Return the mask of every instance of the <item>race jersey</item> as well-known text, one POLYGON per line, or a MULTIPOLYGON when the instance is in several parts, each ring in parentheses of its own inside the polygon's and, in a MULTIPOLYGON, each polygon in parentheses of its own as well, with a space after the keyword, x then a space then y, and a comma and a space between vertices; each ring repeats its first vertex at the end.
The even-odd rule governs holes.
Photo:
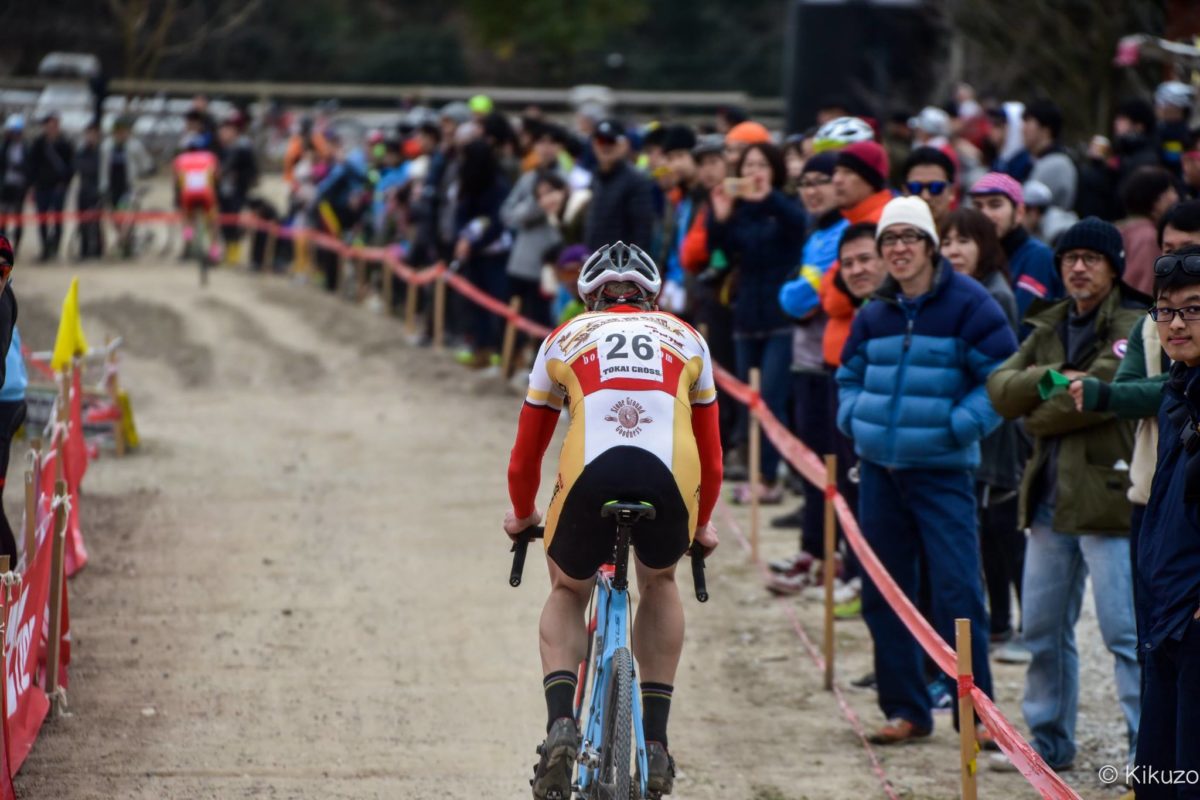
POLYGON ((210 200, 215 198, 215 187, 218 164, 215 154, 208 151, 188 151, 177 156, 174 162, 174 169, 181 200, 185 201, 200 200, 210 200))
POLYGON ((707 524, 721 481, 721 454, 716 409, 716 391, 710 354, 705 340, 688 325, 669 313, 619 306, 604 312, 583 313, 558 329, 543 342, 533 369, 509 469, 510 494, 519 517, 531 514, 540 476, 540 463, 563 405, 567 406, 570 422, 560 456, 558 479, 547 522, 548 532, 553 523, 556 507, 586 466, 611 448, 630 445, 653 453, 674 475, 697 525, 707 524))

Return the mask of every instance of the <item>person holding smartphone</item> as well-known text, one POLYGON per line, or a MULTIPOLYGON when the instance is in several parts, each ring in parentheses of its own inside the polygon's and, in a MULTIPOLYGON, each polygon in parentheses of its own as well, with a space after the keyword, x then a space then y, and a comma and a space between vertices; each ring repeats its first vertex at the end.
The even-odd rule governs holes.
MULTIPOLYGON (((770 142, 750 143, 738 159, 735 175, 719 184, 712 190, 708 238, 711 248, 722 250, 736 269, 733 321, 736 366, 739 376, 746 381, 752 368, 760 368, 762 375, 762 395, 768 407, 779 419, 785 419, 789 395, 793 323, 779 303, 779 292, 800 260, 807 227, 805 208, 782 191, 787 172, 781 150, 770 142)), ((780 503, 784 495, 777 481, 780 453, 767 441, 763 442, 760 460, 762 485, 740 487, 733 498, 738 502, 749 502, 752 492, 758 492, 761 503, 780 503)))

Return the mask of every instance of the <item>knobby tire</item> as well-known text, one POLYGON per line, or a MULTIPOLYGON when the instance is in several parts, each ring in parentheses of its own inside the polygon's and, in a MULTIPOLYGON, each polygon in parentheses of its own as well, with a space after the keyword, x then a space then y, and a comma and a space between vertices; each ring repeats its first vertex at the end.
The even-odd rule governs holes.
POLYGON ((633 796, 631 772, 632 736, 632 678, 633 674, 632 657, 628 648, 622 646, 614 652, 611 664, 611 675, 607 687, 601 747, 599 755, 600 766, 595 795, 596 800, 626 800, 633 796))

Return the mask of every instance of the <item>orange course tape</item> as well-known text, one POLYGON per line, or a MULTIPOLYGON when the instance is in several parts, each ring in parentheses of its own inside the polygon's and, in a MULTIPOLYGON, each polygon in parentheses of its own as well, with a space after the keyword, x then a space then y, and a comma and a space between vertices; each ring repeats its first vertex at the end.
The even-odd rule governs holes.
MULTIPOLYGON (((891 577, 866 541, 843 495, 836 494, 833 503, 847 541, 879 591, 926 652, 946 674, 956 677, 957 668, 955 654, 933 629, 891 577)), ((991 699, 975 685, 970 690, 978 714, 998 745, 1017 769, 1043 798, 1055 800, 1080 800, 1079 795, 1054 772, 1002 714, 991 699)), ((829 480, 822 461, 777 419, 748 386, 718 366, 715 373, 719 387, 735 399, 749 406, 751 413, 759 420, 768 439, 805 479, 818 486, 828 486, 829 480)))

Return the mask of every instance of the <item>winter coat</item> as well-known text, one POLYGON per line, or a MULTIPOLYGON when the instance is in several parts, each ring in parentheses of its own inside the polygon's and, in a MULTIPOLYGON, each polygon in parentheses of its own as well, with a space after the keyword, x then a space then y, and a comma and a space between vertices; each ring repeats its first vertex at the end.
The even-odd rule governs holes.
POLYGON ((592 199, 587 212, 585 227, 585 243, 592 252, 617 241, 636 245, 648 251, 652 248, 654 223, 653 188, 650 179, 622 160, 608 172, 596 172, 591 185, 592 199))
POLYGON ((979 441, 1001 423, 989 401, 985 385, 989 374, 1017 348, 1015 336, 999 305, 976 280, 957 274, 944 259, 937 264, 931 290, 917 298, 902 297, 898 283, 890 276, 855 318, 836 376, 839 388, 838 428, 853 441, 859 457, 890 469, 976 469, 980 461, 979 441))
POLYGON ((1157 453, 1158 466, 1140 530, 1134 532, 1132 544, 1135 553, 1134 596, 1140 650, 1144 652, 1157 647, 1169 638, 1178 639, 1191 623, 1200 603, 1200 503, 1196 495, 1200 490, 1200 453, 1188 453, 1181 436, 1190 427, 1192 436, 1196 435, 1196 421, 1200 416, 1200 368, 1175 363, 1164 389, 1164 401, 1158 415, 1158 423, 1162 432, 1157 453))
POLYGON ((737 267, 737 286, 733 309, 734 335, 759 336, 790 331, 792 323, 779 304, 779 291, 799 262, 806 231, 806 213, 799 203, 778 190, 774 190, 761 201, 736 200, 729 219, 721 223, 713 217, 709 220, 708 244, 711 249, 721 249, 737 267))
POLYGON ((1119 419, 1137 420, 1134 449, 1131 464, 1131 485, 1127 495, 1132 503, 1144 505, 1149 498, 1158 444, 1158 428, 1157 415, 1163 399, 1163 390, 1170 362, 1163 351, 1156 324, 1145 314, 1135 325, 1128 338, 1127 349, 1111 385, 1094 378, 1083 378, 1083 410, 1088 411, 1113 411, 1119 419))
POLYGON ((1033 328, 1020 347, 988 380, 988 391, 996 411, 1009 420, 1024 416, 1026 431, 1035 438, 1033 452, 1026 467, 1020 490, 1019 526, 1030 526, 1043 485, 1041 474, 1048 461, 1054 440, 1057 444, 1057 474, 1045 476, 1045 482, 1053 481, 1056 488, 1052 527, 1057 532, 1128 535, 1131 507, 1126 494, 1129 488, 1134 432, 1132 422, 1120 420, 1111 412, 1078 412, 1069 393, 1061 392, 1043 401, 1037 386, 1048 370, 1077 369, 1104 381, 1112 381, 1125 350, 1127 332, 1144 312, 1145 298, 1118 285, 1100 305, 1094 323, 1095 337, 1088 352, 1075 363, 1063 366, 1067 357, 1061 329, 1067 324, 1072 299, 1034 307, 1024 321, 1033 328))

